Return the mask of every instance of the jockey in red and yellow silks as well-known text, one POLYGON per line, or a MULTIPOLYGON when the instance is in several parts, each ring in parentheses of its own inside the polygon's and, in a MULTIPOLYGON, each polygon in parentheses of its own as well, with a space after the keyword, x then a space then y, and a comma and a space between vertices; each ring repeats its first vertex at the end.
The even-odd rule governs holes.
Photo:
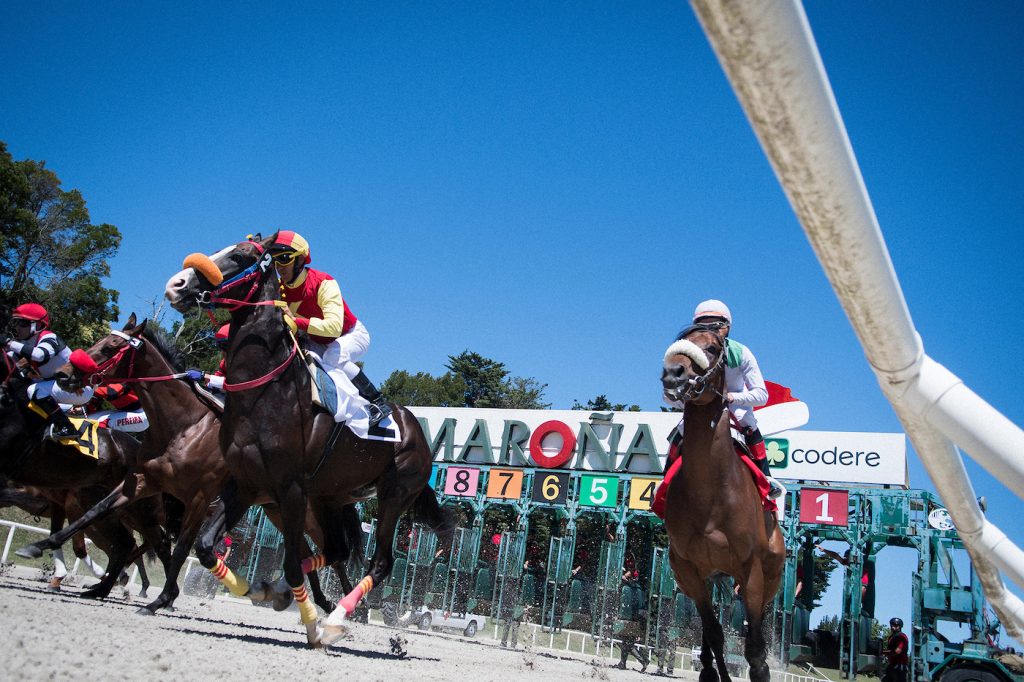
POLYGON ((6 349, 11 358, 23 358, 28 361, 29 365, 43 380, 31 385, 28 390, 29 397, 36 407, 46 414, 52 425, 48 435, 57 438, 67 438, 81 435, 68 418, 61 405, 83 405, 92 397, 92 388, 86 388, 76 392, 71 392, 61 389, 52 378, 59 367, 68 362, 71 352, 63 341, 49 329, 50 319, 47 310, 39 303, 25 303, 15 308, 11 316, 13 338, 6 340, 6 349))
POLYGON ((276 240, 271 249, 282 285, 283 297, 288 304, 289 314, 285 315, 286 322, 295 329, 305 331, 311 340, 309 350, 319 355, 326 371, 339 370, 351 381, 361 396, 369 402, 369 422, 372 427, 390 414, 391 410, 380 393, 355 362, 364 356, 370 344, 370 336, 365 326, 359 321, 343 298, 337 281, 327 273, 307 267, 311 259, 308 242, 298 234, 289 230, 278 231, 276 240))

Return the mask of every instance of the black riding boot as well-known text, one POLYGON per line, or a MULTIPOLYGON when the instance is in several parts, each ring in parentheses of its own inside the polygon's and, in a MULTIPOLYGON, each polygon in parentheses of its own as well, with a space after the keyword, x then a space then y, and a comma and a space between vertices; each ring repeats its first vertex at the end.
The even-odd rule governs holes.
POLYGON ((370 418, 369 423, 371 427, 376 425, 391 413, 391 409, 377 388, 371 382, 361 369, 356 377, 352 379, 352 383, 357 389, 361 397, 369 401, 369 412, 370 418))
POLYGON ((82 436, 82 431, 76 428, 62 409, 56 399, 51 396, 33 398, 33 403, 46 414, 51 426, 47 431, 47 437, 52 439, 75 438, 82 436))

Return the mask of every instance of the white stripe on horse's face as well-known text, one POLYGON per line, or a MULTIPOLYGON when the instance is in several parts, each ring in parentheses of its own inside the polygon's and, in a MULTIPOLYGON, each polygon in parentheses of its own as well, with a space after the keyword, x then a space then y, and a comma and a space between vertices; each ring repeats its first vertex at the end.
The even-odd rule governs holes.
MULTIPOLYGON (((183 312, 193 303, 184 299, 183 292, 193 289, 198 289, 198 279, 192 268, 186 268, 173 275, 168 281, 165 287, 165 297, 174 309, 183 312)), ((222 249, 210 256, 211 260, 220 268, 223 262, 236 247, 235 244, 222 249)))

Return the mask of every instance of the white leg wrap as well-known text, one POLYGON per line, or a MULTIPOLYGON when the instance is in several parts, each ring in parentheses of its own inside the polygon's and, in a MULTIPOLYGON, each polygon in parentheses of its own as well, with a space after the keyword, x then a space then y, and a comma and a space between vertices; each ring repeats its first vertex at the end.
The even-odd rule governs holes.
POLYGON ((62 549, 60 548, 51 551, 54 562, 54 571, 53 578, 63 579, 68 573, 62 549))

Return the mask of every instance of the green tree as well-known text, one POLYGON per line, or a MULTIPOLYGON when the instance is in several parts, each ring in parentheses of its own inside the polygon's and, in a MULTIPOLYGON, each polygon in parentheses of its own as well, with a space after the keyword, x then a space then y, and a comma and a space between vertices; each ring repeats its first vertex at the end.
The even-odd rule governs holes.
POLYGON ((170 335, 185 356, 188 367, 195 367, 207 372, 213 372, 218 368, 222 358, 222 351, 217 347, 214 336, 218 328, 229 320, 228 312, 219 311, 217 322, 213 323, 204 311, 194 310, 185 314, 182 319, 173 323, 170 335))
POLYGON ((446 366, 453 374, 461 378, 465 385, 463 404, 467 407, 500 407, 503 384, 508 374, 503 363, 487 358, 467 349, 457 356, 449 356, 449 361, 446 366))
POLYGON ((116 318, 118 292, 103 286, 102 279, 110 274, 108 260, 116 254, 121 238, 119 230, 111 224, 92 225, 84 198, 78 190, 64 191, 57 174, 46 168, 45 162, 32 160, 14 161, 5 144, 0 141, 0 305, 12 307, 27 301, 38 301, 50 311, 52 328, 71 346, 87 346, 107 332, 109 321, 116 318))
POLYGON ((551 404, 543 402, 543 394, 547 385, 540 383, 534 378, 510 377, 503 363, 487 358, 467 349, 457 356, 449 356, 449 361, 446 367, 455 375, 461 378, 465 384, 464 403, 466 407, 524 409, 547 409, 551 404))
POLYGON ((841 619, 839 615, 828 616, 823 617, 816 629, 823 630, 834 633, 838 633, 840 631, 841 619))
POLYGON ((635 404, 629 405, 617 403, 611 403, 605 394, 601 394, 589 400, 585 404, 581 404, 577 399, 571 408, 573 410, 579 410, 603 412, 612 411, 629 411, 634 412, 641 411, 640 406, 635 404))
POLYGON ((463 406, 466 387, 462 379, 449 372, 437 377, 424 372, 412 374, 404 370, 395 370, 381 386, 381 392, 388 400, 404 405, 443 407, 463 406))

